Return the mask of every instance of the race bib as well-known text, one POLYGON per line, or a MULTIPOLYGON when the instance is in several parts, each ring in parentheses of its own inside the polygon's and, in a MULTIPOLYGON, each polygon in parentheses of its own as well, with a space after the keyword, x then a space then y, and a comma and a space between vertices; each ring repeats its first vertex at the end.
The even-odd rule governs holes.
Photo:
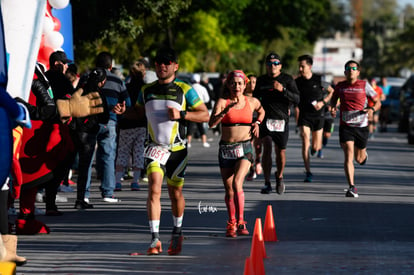
POLYGON ((342 119, 346 124, 353 125, 359 125, 363 124, 366 119, 367 121, 367 113, 357 110, 355 111, 344 111, 342 114, 342 119))
POLYGON ((244 152, 242 144, 235 144, 233 145, 221 145, 220 148, 221 154, 224 160, 225 159, 238 159, 244 156, 244 152))
POLYGON ((285 130, 285 120, 267 119, 266 122, 267 129, 272 132, 284 132, 285 130))
POLYGON ((171 152, 164 148, 160 146, 151 146, 151 145, 146 147, 144 153, 144 157, 147 158, 157 161, 162 165, 165 165, 167 161, 171 154, 171 152))

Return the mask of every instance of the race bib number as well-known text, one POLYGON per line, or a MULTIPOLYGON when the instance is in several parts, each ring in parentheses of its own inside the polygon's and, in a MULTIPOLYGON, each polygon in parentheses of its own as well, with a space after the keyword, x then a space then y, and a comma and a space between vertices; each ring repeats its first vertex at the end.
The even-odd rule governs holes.
POLYGON ((342 120, 347 124, 352 125, 356 125, 363 124, 364 122, 367 118, 367 113, 357 110, 355 111, 344 111, 342 114, 342 120))
POLYGON ((144 157, 147 158, 157 161, 162 165, 165 165, 171 154, 171 152, 164 148, 160 146, 147 146, 145 149, 144 153, 144 157))
POLYGON ((285 120, 279 120, 271 119, 267 119, 266 124, 268 130, 272 132, 284 132, 285 130, 285 120))
POLYGON ((224 160, 225 159, 238 159, 244 156, 244 152, 242 144, 236 144, 234 145, 221 145, 221 154, 224 160))

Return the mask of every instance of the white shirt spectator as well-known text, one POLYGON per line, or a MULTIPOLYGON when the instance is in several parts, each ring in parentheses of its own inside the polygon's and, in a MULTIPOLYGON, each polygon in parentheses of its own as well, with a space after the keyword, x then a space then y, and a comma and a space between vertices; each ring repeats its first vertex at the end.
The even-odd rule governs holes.
POLYGON ((192 79, 194 83, 193 82, 192 86, 196 91, 201 100, 205 103, 209 102, 210 100, 210 98, 208 92, 206 88, 200 84, 200 75, 198 74, 193 74, 192 79))

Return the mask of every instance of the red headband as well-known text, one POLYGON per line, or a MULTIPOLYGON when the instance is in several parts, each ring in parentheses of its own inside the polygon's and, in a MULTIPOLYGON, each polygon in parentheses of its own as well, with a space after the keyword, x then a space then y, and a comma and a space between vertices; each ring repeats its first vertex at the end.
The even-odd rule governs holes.
POLYGON ((231 72, 230 72, 227 77, 226 81, 228 81, 232 78, 237 77, 241 77, 243 80, 244 78, 245 84, 248 83, 249 79, 242 70, 235 70, 231 72))

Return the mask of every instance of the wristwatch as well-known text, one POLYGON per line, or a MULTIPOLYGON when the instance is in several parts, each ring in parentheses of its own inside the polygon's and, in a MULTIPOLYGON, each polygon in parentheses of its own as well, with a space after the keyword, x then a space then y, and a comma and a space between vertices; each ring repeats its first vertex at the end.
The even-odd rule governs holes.
POLYGON ((185 120, 185 117, 187 113, 187 111, 180 111, 180 118, 183 120, 185 120))

